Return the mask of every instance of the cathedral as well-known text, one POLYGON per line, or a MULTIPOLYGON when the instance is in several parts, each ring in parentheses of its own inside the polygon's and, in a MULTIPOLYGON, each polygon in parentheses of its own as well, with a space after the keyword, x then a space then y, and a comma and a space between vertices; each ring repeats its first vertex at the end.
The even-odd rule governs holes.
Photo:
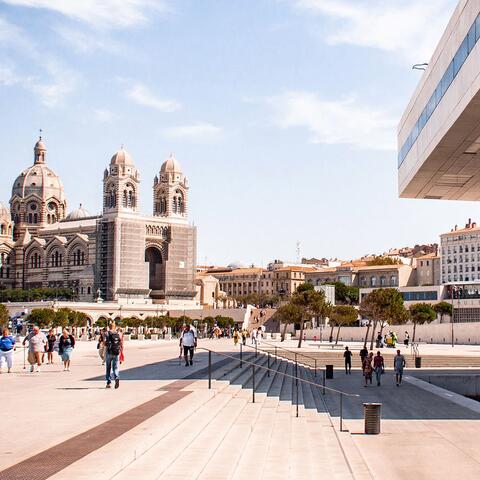
POLYGON ((68 287, 74 290, 80 301, 92 301, 98 298, 109 301, 128 301, 172 304, 191 301, 195 296, 196 229, 188 223, 188 183, 177 160, 172 154, 162 165, 159 174, 153 179, 153 215, 143 215, 139 210, 139 194, 140 174, 128 152, 122 148, 113 155, 103 175, 103 211, 101 215, 91 215, 82 206, 69 212, 63 185, 60 179, 47 164, 47 151, 41 136, 35 145, 33 164, 21 172, 13 184, 9 207, 0 203, 0 288, 68 287))

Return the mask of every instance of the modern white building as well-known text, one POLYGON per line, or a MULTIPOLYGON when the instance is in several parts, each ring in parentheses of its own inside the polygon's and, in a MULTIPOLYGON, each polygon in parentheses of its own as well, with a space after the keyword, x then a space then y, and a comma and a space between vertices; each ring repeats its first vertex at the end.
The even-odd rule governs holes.
POLYGON ((460 229, 456 226, 449 232, 441 235, 441 283, 468 282, 480 281, 480 227, 469 219, 465 227, 460 229))
POLYGON ((461 200, 480 200, 480 171, 479 167, 480 133, 480 0, 460 0, 401 119, 398 129, 398 183, 400 196, 407 198, 461 200))

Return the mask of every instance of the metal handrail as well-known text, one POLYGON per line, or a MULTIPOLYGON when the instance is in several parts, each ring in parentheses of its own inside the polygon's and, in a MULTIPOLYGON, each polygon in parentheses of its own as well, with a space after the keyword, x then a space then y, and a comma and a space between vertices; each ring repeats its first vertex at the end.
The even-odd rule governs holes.
MULTIPOLYGON (((297 363, 297 355, 300 355, 304 357, 314 361, 314 375, 316 378, 317 374, 317 358, 303 353, 301 352, 297 352, 293 350, 277 345, 267 342, 262 340, 262 343, 270 346, 274 348, 275 350, 275 356, 277 356, 277 348, 279 348, 294 355, 295 363, 297 363)), ((312 368, 309 364, 302 362, 298 362, 305 367, 312 368)), ((325 375, 325 370, 323 369, 322 369, 324 377, 325 375)))
MULTIPOLYGON (((255 367, 267 370, 267 372, 272 371, 285 377, 295 380, 296 388, 296 415, 298 418, 298 381, 306 384, 315 386, 317 388, 322 388, 325 395, 325 390, 339 394, 340 400, 340 431, 343 431, 343 396, 352 397, 360 397, 360 394, 348 393, 325 386, 325 384, 321 385, 298 377, 298 375, 291 375, 247 360, 241 360, 241 362, 252 366, 252 402, 255 403, 255 367)), ((239 360, 234 356, 202 347, 197 347, 197 350, 203 350, 208 352, 208 388, 211 389, 212 371, 212 367, 211 356, 212 352, 218 355, 235 360, 239 360)))

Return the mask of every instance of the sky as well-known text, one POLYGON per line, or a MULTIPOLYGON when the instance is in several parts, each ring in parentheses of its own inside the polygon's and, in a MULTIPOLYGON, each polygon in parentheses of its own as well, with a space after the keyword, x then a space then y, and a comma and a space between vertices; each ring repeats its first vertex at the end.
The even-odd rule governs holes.
POLYGON ((264 265, 273 259, 296 260, 298 241, 301 256, 352 259, 370 253, 382 253, 390 248, 439 241, 439 235, 470 218, 479 220, 475 203, 398 199, 396 127, 422 73, 410 66, 428 61, 457 3, 453 0, 259 0, 81 0, 0 0, 0 167, 0 200, 7 204, 15 177, 33 162, 33 146, 41 128, 47 149, 47 164, 62 178, 70 210, 82 203, 92 215, 101 211, 103 172, 114 152, 123 144, 142 175, 141 204, 143 213, 152 214, 152 182, 165 158, 173 151, 189 181, 189 218, 198 228, 198 263, 223 265, 231 262, 264 265))

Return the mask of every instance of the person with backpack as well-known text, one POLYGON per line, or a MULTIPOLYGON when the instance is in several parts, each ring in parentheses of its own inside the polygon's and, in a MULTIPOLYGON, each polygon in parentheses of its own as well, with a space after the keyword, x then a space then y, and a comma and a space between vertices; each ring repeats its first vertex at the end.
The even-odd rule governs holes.
POLYGON ((119 359, 122 348, 121 338, 115 327, 115 323, 111 322, 108 327, 108 331, 105 336, 106 358, 106 388, 111 388, 112 378, 114 381, 114 387, 115 389, 119 388, 119 359))

